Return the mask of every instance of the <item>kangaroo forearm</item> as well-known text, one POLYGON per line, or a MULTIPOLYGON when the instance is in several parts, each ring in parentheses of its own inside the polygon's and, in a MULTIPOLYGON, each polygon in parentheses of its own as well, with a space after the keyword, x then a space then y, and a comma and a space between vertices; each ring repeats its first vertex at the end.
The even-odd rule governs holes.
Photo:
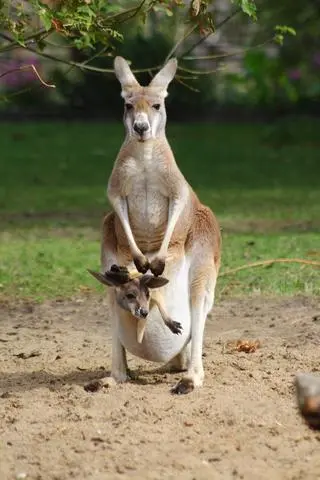
POLYGON ((178 221, 182 214, 184 210, 188 200, 188 192, 186 188, 183 188, 179 196, 170 199, 169 204, 168 221, 166 230, 160 250, 160 254, 166 256, 170 241, 174 230, 176 226, 178 221))
POLYGON ((130 250, 133 255, 137 255, 141 254, 139 247, 137 245, 133 235, 129 220, 127 201, 126 198, 118 196, 117 197, 109 197, 111 203, 122 225, 124 231, 127 238, 130 250))

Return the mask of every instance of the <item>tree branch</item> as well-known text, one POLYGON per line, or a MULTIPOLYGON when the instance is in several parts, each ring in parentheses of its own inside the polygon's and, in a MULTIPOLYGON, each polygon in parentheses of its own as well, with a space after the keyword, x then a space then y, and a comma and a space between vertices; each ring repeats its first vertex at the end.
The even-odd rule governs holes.
MULTIPOLYGON (((62 59, 53 55, 47 53, 41 52, 27 45, 22 48, 44 58, 46 58, 69 66, 76 67, 81 69, 86 70, 103 73, 114 73, 113 69, 106 69, 98 67, 87 65, 86 61, 81 63, 62 59)), ((161 65, 158 66, 141 69, 131 70, 135 73, 140 73, 157 70, 161 68, 161 65)), ((2 37, 12 42, 11 38, 4 34, 0 33, 0 37, 2 37)))
POLYGON ((47 31, 48 30, 43 29, 27 37, 20 42, 17 41, 13 39, 9 36, 1 32, 0 37, 9 42, 10 44, 5 47, 2 49, 0 49, 0 53, 2 53, 18 48, 25 48, 25 44, 29 42, 35 41, 41 39, 43 39, 50 35, 54 30, 52 27, 51 29, 47 31))

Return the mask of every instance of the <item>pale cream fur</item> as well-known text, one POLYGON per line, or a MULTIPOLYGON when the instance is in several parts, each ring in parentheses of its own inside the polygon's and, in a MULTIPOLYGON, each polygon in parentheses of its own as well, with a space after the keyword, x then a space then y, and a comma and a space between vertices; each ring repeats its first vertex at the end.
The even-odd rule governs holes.
MULTIPOLYGON (((171 296, 175 287, 172 283, 175 277, 188 284, 189 299, 191 322, 184 346, 172 361, 175 365, 179 364, 179 360, 187 356, 187 373, 173 390, 177 393, 185 393, 202 384, 203 379, 202 354, 203 335, 206 317, 213 304, 215 286, 220 263, 220 230, 216 219, 211 210, 201 203, 179 169, 165 134, 166 114, 164 102, 168 85, 175 75, 177 64, 176 60, 170 60, 147 87, 140 86, 124 59, 117 57, 115 61, 115 72, 122 86, 122 95, 125 101, 124 123, 126 130, 126 137, 116 160, 108 185, 107 194, 114 211, 104 219, 101 255, 102 269, 106 270, 114 263, 133 267, 132 259, 139 271, 145 271, 149 268, 155 275, 160 275, 164 269, 165 275, 170 281, 168 287, 171 296), (183 277, 175 276, 177 271, 187 267, 187 273, 183 277)), ((113 331, 113 357, 112 374, 117 381, 126 380, 126 371, 125 350, 118 337, 120 323, 123 318, 111 297, 110 301, 113 306, 114 323, 119 324, 113 331)), ((148 343, 144 348, 148 351, 148 343)), ((148 355, 141 354, 145 359, 148 355)), ((157 339, 151 338, 153 343, 157 339)))

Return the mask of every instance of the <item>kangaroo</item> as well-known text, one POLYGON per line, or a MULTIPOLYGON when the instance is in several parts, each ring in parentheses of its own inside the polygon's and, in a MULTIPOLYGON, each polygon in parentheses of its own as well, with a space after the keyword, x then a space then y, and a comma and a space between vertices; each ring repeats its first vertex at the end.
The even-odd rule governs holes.
POLYGON ((175 334, 180 334, 182 328, 180 323, 173 320, 168 316, 163 305, 162 297, 159 294, 151 296, 150 289, 154 289, 167 285, 168 281, 165 277, 156 277, 147 274, 134 278, 130 278, 129 271, 125 268, 118 267, 117 265, 113 265, 110 270, 103 274, 88 269, 88 272, 101 283, 110 287, 115 287, 115 292, 117 304, 126 311, 131 313, 134 317, 138 319, 137 326, 137 339, 140 344, 142 342, 148 314, 153 307, 157 306, 161 315, 164 324, 175 334))
POLYGON ((156 308, 150 311, 142 342, 138 343, 136 333, 137 325, 132 314, 119 307, 113 289, 108 289, 113 328, 112 335, 112 363, 111 374, 117 382, 127 381, 126 350, 139 357, 156 362, 163 362, 181 370, 188 370, 171 391, 177 394, 187 393, 203 384, 204 374, 202 359, 203 336, 206 318, 213 305, 215 288, 220 264, 221 239, 219 225, 212 211, 202 204, 184 177, 176 162, 165 133, 166 117, 165 100, 169 83, 174 79, 178 62, 173 58, 157 73, 148 86, 140 86, 126 61, 116 56, 114 64, 115 73, 121 85, 125 105, 124 112, 125 139, 117 157, 107 186, 107 195, 113 209, 103 220, 101 248, 101 271, 107 271, 114 264, 135 268, 144 275, 149 270, 156 276, 164 275, 170 282, 161 289, 163 300, 162 304, 169 315, 181 324, 181 335, 173 335, 160 319, 161 315, 156 308))

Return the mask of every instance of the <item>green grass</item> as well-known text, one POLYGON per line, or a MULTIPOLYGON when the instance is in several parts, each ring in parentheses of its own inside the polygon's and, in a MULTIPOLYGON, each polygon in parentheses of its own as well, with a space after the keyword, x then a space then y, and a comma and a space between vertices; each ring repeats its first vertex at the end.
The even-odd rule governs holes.
MULTIPOLYGON (((0 267, 0 291, 3 297, 17 296, 39 299, 67 296, 84 290, 102 291, 102 287, 94 282, 84 270, 99 267, 99 233, 101 217, 108 208, 105 194, 106 184, 123 137, 122 124, 30 123, 25 124, 2 124, 0 130, 1 153, 0 164, 0 220, 1 224, 0 267)), ((181 169, 204 202, 214 209, 223 228, 224 239, 222 271, 256 260, 281 257, 299 257, 319 261, 320 227, 320 143, 319 139, 320 121, 294 120, 277 126, 200 124, 194 125, 168 125, 168 136, 181 169)), ((255 293, 289 295, 298 293, 314 295, 319 294, 319 269, 306 265, 287 264, 246 270, 233 275, 220 277, 218 295, 239 295, 255 293)))
MULTIPOLYGON (((86 272, 86 268, 99 268, 99 250, 98 235, 93 231, 88 230, 84 233, 82 229, 75 227, 63 236, 46 234, 38 229, 17 234, 8 233, 2 236, 1 249, 1 289, 6 295, 38 299, 70 296, 75 293, 93 291, 102 292, 104 287, 99 284, 86 272)), ((299 294, 320 295, 319 271, 310 265, 287 264, 260 268, 253 268, 219 278, 217 291, 218 297, 261 293, 265 294, 288 295, 299 294)), ((319 240, 319 234, 302 234, 263 235, 259 234, 225 234, 224 239, 223 264, 221 272, 248 263, 263 259, 285 257, 291 258, 298 257, 313 260, 314 248, 319 240)))

